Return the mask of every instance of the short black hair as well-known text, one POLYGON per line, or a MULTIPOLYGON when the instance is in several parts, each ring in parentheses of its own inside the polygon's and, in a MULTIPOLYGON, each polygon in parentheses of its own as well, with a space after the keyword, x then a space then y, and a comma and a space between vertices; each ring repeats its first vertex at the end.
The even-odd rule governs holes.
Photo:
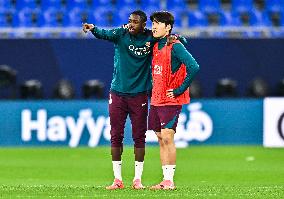
POLYGON ((141 22, 146 22, 147 21, 147 17, 146 13, 141 10, 137 10, 133 11, 130 15, 132 15, 132 14, 140 16, 141 22))
POLYGON ((170 34, 171 32, 173 27, 174 21, 174 17, 170 12, 166 11, 157 11, 151 14, 150 19, 152 22, 155 21, 163 23, 165 23, 166 27, 168 25, 172 25, 171 26, 170 34))

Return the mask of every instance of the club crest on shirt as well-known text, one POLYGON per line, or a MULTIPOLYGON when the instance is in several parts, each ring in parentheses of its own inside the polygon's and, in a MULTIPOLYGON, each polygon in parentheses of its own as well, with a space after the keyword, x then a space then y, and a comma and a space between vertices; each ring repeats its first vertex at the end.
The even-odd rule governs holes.
POLYGON ((145 46, 149 48, 151 44, 150 42, 146 42, 145 46))
POLYGON ((154 74, 157 75, 161 75, 162 73, 162 66, 156 65, 154 67, 154 74))

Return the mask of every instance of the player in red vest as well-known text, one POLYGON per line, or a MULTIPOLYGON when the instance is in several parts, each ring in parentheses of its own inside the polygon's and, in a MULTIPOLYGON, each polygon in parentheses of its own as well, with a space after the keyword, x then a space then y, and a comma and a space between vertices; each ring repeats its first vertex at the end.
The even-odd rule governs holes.
POLYGON ((195 60, 182 44, 178 40, 171 44, 167 44, 167 38, 170 34, 172 30, 174 22, 174 18, 172 14, 166 11, 162 11, 158 12, 154 12, 150 18, 152 22, 152 30, 154 38, 159 38, 158 43, 155 44, 153 49, 152 70, 153 85, 150 111, 148 121, 149 126, 148 129, 156 132, 160 147, 160 158, 164 177, 162 182, 156 185, 151 187, 151 189, 175 189, 174 181, 173 180, 176 164, 176 150, 174 140, 174 136, 180 112, 183 104, 188 104, 190 100, 189 91, 189 87, 196 74, 199 70, 199 66, 195 60))

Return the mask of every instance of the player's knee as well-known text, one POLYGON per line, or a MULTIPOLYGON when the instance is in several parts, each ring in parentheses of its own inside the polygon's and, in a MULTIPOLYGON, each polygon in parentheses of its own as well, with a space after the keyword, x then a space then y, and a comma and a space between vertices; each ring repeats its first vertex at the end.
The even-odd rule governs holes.
POLYGON ((174 141, 173 136, 172 136, 169 134, 166 134, 162 135, 162 141, 164 145, 169 145, 174 143, 174 141))
POLYGON ((134 140, 134 146, 137 148, 145 148, 145 137, 139 137, 141 138, 136 138, 132 139, 134 140))
POLYGON ((138 141, 140 142, 135 142, 134 145, 134 147, 139 148, 145 148, 145 141, 138 141))
POLYGON ((112 136, 111 139, 111 146, 114 147, 121 147, 122 145, 123 140, 123 136, 112 136))
POLYGON ((122 146, 122 142, 112 141, 111 142, 111 147, 121 147, 122 146))
POLYGON ((158 133, 156 133, 158 140, 158 142, 161 148, 162 147, 164 146, 164 143, 160 132, 158 133))
POLYGON ((166 137, 164 138, 163 139, 163 144, 165 145, 169 145, 173 142, 172 141, 170 138, 166 137))
POLYGON ((159 141, 162 140, 162 137, 160 132, 157 132, 156 134, 159 141))

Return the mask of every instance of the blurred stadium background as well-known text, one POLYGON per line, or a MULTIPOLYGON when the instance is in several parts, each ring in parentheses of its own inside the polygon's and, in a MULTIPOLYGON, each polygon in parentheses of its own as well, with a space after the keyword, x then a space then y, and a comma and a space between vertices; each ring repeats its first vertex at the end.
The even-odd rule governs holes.
POLYGON ((17 38, 21 37, 38 38, 73 38, 82 37, 81 31, 77 31, 83 22, 92 22, 97 25, 103 27, 115 27, 127 22, 130 10, 141 9, 145 11, 148 15, 155 10, 168 10, 174 13, 176 17, 175 29, 185 35, 193 37, 218 37, 223 38, 240 37, 244 38, 248 37, 257 38, 278 38, 284 36, 283 26, 284 24, 283 0, 69 0, 0 0, 0 15, 1 37, 8 38, 17 38), (13 28, 17 28, 16 33, 13 28))
MULTIPOLYGON (((112 193, 104 191, 104 186, 112 181, 111 164, 108 146, 109 142, 108 93, 113 73, 113 43, 95 39, 91 34, 83 34, 81 27, 84 22, 92 23, 103 28, 114 28, 126 23, 130 12, 140 8, 149 15, 156 10, 168 10, 174 13, 176 21, 173 32, 186 37, 188 42, 187 48, 200 65, 201 69, 196 79, 191 86, 192 103, 183 107, 175 140, 178 148, 178 166, 176 180, 179 191, 168 194, 161 192, 155 193, 157 197, 188 198, 284 198, 284 160, 283 156, 284 136, 284 0, 39 0, 0 0, 0 155, 0 197, 6 198, 21 197, 107 197, 126 198, 152 197, 153 193, 149 191, 138 193, 129 190, 112 193)), ((145 159, 145 185, 156 183, 161 175, 158 155, 157 140, 152 132, 147 132, 148 154, 145 159), (146 163, 152 161, 153 165, 146 163)), ((131 126, 128 120, 126 127, 125 143, 126 147, 124 156, 125 162, 124 172, 126 181, 131 182, 133 173, 131 126)))

